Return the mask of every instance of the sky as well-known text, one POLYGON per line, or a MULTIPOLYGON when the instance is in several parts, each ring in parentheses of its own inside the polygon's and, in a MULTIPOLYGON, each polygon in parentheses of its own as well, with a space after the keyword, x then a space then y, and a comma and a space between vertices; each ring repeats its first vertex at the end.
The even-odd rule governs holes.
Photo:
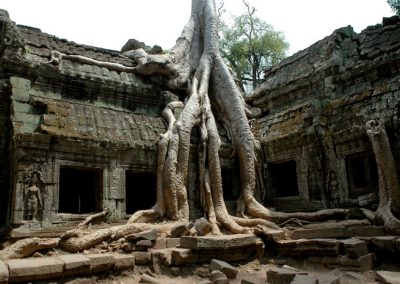
MULTIPOLYGON (((180 34, 190 15, 191 0, 55 0, 54 0, 1 0, 0 8, 8 11, 11 19, 18 24, 39 28, 43 32, 78 43, 116 50, 120 50, 129 38, 134 38, 150 46, 157 44, 166 49, 171 48, 180 34)), ((357 33, 371 25, 381 23, 383 17, 389 17, 394 14, 385 0, 248 0, 257 10, 256 15, 263 20, 285 35, 286 40, 290 45, 288 55, 308 47, 315 42, 329 35, 336 29, 350 24, 357 33)), ((245 12, 242 0, 225 0, 225 13, 237 15, 245 12)))

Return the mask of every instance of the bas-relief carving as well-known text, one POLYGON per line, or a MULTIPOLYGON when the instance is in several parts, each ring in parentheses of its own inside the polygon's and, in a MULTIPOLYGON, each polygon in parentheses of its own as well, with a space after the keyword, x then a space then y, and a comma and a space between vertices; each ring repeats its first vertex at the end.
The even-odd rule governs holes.
POLYGON ((42 216, 42 212, 44 208, 43 205, 43 199, 42 199, 44 187, 44 183, 42 179, 40 171, 31 171, 29 180, 25 183, 29 186, 25 188, 24 193, 24 219, 27 221, 36 221, 40 220, 42 216))

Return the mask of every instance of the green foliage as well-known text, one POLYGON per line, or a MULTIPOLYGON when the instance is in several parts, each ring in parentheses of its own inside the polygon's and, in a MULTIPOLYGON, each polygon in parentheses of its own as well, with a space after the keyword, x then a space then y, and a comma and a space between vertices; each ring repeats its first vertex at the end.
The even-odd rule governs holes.
POLYGON ((255 9, 250 7, 248 3, 243 1, 247 9, 247 13, 237 16, 232 16, 232 24, 228 25, 220 19, 220 50, 223 56, 239 81, 240 86, 244 92, 249 93, 262 83, 264 74, 264 70, 280 61, 285 57, 289 46, 281 32, 275 31, 273 27, 259 18, 255 16, 255 9))
POLYGON ((394 12, 398 15, 400 15, 400 0, 387 0, 388 3, 394 12))

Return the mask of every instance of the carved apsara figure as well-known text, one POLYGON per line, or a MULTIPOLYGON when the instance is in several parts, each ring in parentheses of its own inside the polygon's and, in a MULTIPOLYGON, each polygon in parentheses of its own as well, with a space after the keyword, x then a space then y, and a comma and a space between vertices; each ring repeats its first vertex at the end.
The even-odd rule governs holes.
POLYGON ((32 176, 31 184, 25 191, 25 216, 26 220, 31 220, 36 221, 38 216, 38 212, 42 209, 42 200, 41 196, 40 189, 38 185, 39 180, 38 179, 37 174, 33 173, 32 176))

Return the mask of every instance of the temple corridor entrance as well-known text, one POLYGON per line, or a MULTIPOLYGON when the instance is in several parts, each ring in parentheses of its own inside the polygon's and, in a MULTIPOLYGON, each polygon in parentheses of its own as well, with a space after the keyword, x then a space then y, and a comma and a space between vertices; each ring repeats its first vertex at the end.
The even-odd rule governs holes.
POLYGON ((151 172, 142 172, 126 171, 126 214, 132 214, 139 210, 143 210, 151 208, 155 204, 156 200, 156 174, 151 172))

